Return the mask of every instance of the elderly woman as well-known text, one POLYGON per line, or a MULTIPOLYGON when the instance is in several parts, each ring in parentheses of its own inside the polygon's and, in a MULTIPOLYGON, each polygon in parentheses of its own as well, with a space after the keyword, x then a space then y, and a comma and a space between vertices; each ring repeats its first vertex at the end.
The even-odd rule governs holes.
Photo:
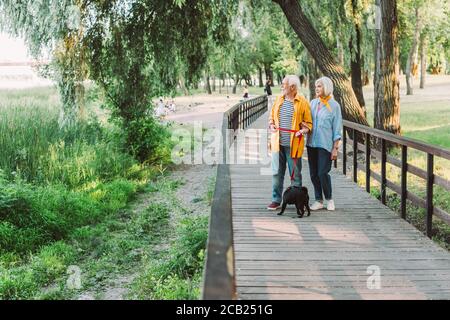
POLYGON ((274 211, 279 209, 282 199, 282 192, 286 167, 286 162, 292 179, 291 184, 298 187, 302 187, 301 162, 305 142, 301 135, 309 133, 312 127, 311 113, 308 101, 298 93, 300 86, 300 82, 298 77, 294 75, 287 75, 282 82, 282 95, 278 97, 272 107, 269 117, 269 126, 272 133, 271 137, 272 167, 272 201, 266 209, 274 211))
POLYGON ((310 172, 310 176, 314 187, 316 201, 310 206, 311 210, 318 210, 324 208, 323 196, 327 202, 326 208, 331 211, 335 210, 335 206, 332 196, 332 189, 330 173, 332 161, 337 158, 339 142, 341 138, 342 119, 341 108, 339 104, 333 97, 333 82, 327 77, 322 77, 316 81, 315 85, 316 99, 312 100, 310 104, 313 123, 313 129, 308 138, 307 147, 308 160, 310 172))

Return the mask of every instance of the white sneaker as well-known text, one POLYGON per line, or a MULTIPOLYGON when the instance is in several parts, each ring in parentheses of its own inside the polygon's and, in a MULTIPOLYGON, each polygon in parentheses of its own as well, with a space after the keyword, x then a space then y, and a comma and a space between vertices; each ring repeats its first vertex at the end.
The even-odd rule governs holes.
POLYGON ((327 210, 330 211, 334 211, 335 209, 335 207, 334 200, 328 200, 327 203, 327 210))
POLYGON ((314 211, 319 210, 324 208, 324 206, 322 202, 316 201, 310 206, 310 210, 314 211))

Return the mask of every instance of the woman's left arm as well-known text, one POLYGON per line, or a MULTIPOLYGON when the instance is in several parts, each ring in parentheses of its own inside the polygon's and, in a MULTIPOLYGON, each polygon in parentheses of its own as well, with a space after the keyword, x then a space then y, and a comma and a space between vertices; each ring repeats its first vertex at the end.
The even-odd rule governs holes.
POLYGON ((341 139, 342 119, 342 115, 340 106, 339 104, 334 113, 332 131, 333 129, 333 142, 334 142, 332 151, 331 156, 331 160, 336 160, 337 158, 338 153, 339 143, 341 139))

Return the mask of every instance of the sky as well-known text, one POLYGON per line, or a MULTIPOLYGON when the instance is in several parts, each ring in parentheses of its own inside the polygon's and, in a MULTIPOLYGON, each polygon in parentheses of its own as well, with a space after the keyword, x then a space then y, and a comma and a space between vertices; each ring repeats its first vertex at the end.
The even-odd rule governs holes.
POLYGON ((18 62, 31 60, 27 52, 27 49, 25 45, 23 40, 19 38, 11 38, 8 34, 0 32, 0 62, 11 61, 18 62))

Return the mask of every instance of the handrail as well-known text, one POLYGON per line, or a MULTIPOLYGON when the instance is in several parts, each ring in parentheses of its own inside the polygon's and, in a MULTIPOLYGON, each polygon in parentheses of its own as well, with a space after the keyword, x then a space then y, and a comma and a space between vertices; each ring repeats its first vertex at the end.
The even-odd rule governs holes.
POLYGON ((381 130, 373 128, 346 120, 343 120, 343 125, 348 128, 355 129, 360 132, 369 134, 374 137, 381 138, 387 141, 397 144, 402 145, 437 156, 450 160, 450 150, 441 147, 430 145, 418 140, 412 138, 408 138, 400 136, 381 130))
POLYGON ((450 225, 450 214, 442 209, 435 206, 433 202, 433 190, 434 185, 438 185, 450 191, 450 182, 444 178, 435 175, 434 168, 434 158, 435 156, 450 160, 450 150, 436 146, 429 145, 421 141, 415 139, 407 138, 352 122, 344 120, 343 124, 342 167, 344 176, 347 170, 347 131, 351 132, 352 139, 350 140, 353 147, 353 157, 352 161, 353 173, 353 181, 357 183, 357 170, 365 171, 366 177, 366 191, 370 193, 370 179, 372 178, 380 182, 381 186, 381 202, 386 205, 386 189, 389 188, 401 196, 401 205, 400 209, 402 218, 406 220, 406 200, 410 200, 413 204, 426 209, 426 233, 428 237, 432 237, 432 223, 433 215, 437 216, 443 221, 450 225), (407 172, 426 180, 426 199, 423 199, 409 191, 407 185, 407 172), (407 158, 408 147, 409 148, 421 151, 427 153, 427 171, 423 170, 408 163, 407 158), (393 182, 388 180, 386 176, 386 163, 391 163, 401 169, 401 185, 399 186, 393 182), (388 155, 386 144, 388 142, 401 146, 401 160, 388 155), (370 169, 370 158, 374 156, 381 161, 381 174, 377 174, 370 169), (362 149, 365 149, 365 166, 362 170, 358 165, 357 152, 362 149), (381 151, 374 149, 371 145, 371 137, 375 137, 381 140, 381 151), (358 134, 364 134, 364 143, 358 142, 358 134))
POLYGON ((267 96, 259 96, 257 98, 246 100, 237 104, 224 113, 222 124, 222 155, 223 163, 218 164, 215 189, 211 207, 211 214, 209 224, 209 230, 206 253, 205 265, 203 277, 203 283, 202 298, 206 300, 227 300, 236 299, 236 289, 234 259, 233 232, 232 217, 231 182, 229 165, 226 161, 228 150, 234 140, 227 135, 231 132, 234 137, 234 131, 241 129, 245 129, 263 114, 267 109, 267 96))

